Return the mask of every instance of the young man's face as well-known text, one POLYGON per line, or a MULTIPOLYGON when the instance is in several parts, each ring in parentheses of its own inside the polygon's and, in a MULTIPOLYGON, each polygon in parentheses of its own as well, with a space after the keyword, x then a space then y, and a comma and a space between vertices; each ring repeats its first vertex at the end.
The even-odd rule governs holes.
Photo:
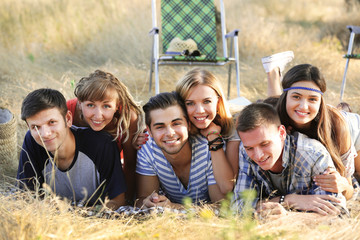
POLYGON ((26 119, 28 126, 32 136, 37 143, 47 149, 48 151, 53 153, 62 146, 67 137, 69 132, 69 128, 72 124, 72 114, 68 111, 64 119, 60 112, 58 108, 50 108, 42 111, 26 119))
POLYGON ((252 130, 245 132, 238 132, 248 156, 257 164, 264 170, 269 170, 275 173, 278 173, 282 171, 282 153, 284 145, 284 141, 286 137, 286 131, 284 126, 282 125, 278 127, 273 124, 269 125, 263 125, 252 130))
POLYGON ((148 127, 148 131, 155 141, 157 145, 161 148, 165 155, 175 155, 179 153, 188 142, 188 123, 186 119, 180 106, 176 105, 177 106, 172 106, 165 109, 157 109, 150 112, 151 121, 151 125, 148 127))

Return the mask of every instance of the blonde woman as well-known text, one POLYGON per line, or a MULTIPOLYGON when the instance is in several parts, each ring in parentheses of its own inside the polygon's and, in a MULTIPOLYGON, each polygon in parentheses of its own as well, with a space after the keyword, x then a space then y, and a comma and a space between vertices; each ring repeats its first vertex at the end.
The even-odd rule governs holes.
POLYGON ((176 92, 178 92, 184 101, 190 121, 192 124, 191 133, 199 133, 206 137, 209 142, 220 136, 226 141, 226 150, 221 149, 221 150, 215 152, 211 152, 212 155, 221 155, 216 157, 217 161, 213 161, 214 175, 217 171, 228 180, 231 172, 232 179, 235 179, 238 172, 238 152, 240 140, 234 128, 234 122, 222 90, 219 80, 210 72, 206 70, 198 68, 196 68, 186 73, 183 78, 179 80, 176 86, 176 92))

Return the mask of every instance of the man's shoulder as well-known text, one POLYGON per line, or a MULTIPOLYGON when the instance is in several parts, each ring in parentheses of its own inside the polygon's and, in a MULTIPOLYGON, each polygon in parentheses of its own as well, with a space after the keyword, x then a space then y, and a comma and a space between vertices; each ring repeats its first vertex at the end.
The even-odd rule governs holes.
POLYGON ((154 150, 159 148, 152 137, 149 137, 149 138, 144 145, 142 145, 141 149, 138 151, 143 151, 145 150, 150 151, 154 151, 154 150))
POLYGON ((157 145, 152 137, 149 137, 148 141, 146 141, 145 145, 144 143, 139 151, 138 149, 138 160, 143 160, 147 158, 154 160, 154 155, 158 155, 161 156, 163 155, 161 149, 157 145))
POLYGON ((315 139, 311 138, 310 138, 306 135, 298 132, 294 134, 296 135, 291 137, 293 137, 297 138, 296 145, 297 145, 297 149, 302 149, 306 151, 308 151, 320 149, 326 149, 321 142, 315 139))
POLYGON ((324 155, 328 156, 329 154, 325 146, 319 141, 315 139, 310 138, 307 136, 301 133, 295 133, 295 136, 291 136, 291 137, 295 137, 297 140, 295 144, 296 144, 296 149, 297 155, 306 156, 304 159, 309 161, 312 159, 317 159, 321 156, 325 156, 324 155))
POLYGON ((190 142, 191 141, 192 141, 198 144, 208 143, 207 142, 206 136, 205 138, 203 135, 199 134, 194 134, 196 135, 189 135, 190 142))

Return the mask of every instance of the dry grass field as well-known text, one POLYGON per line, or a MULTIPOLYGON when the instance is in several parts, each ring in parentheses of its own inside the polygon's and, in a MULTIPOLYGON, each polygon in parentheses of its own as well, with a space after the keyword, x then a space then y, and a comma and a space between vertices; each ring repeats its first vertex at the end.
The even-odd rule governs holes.
MULTIPOLYGON (((18 152, 27 127, 20 119, 21 100, 31 91, 38 88, 49 87, 60 90, 68 99, 73 97, 73 83, 97 69, 111 72, 127 85, 135 98, 144 104, 151 95, 148 90, 151 38, 147 35, 151 27, 151 1, 137 0, 1 0, 0 8, 0 107, 7 108, 15 114, 18 122, 18 152)), ((282 218, 257 221, 246 218, 240 218, 229 213, 223 217, 214 217, 206 207, 199 209, 199 215, 154 214, 145 218, 129 217, 103 218, 82 216, 81 210, 69 211, 69 205, 51 195, 42 200, 28 193, 12 195, 0 194, 0 239, 200 239, 360 239, 359 203, 352 203, 352 217, 348 219, 317 218, 310 214, 292 214, 282 218)), ((359 0, 350 0, 352 6, 346 5, 344 0, 225 0, 228 30, 240 29, 239 42, 241 65, 241 94, 252 101, 266 97, 266 76, 261 64, 261 57, 282 51, 294 50, 295 58, 289 67, 302 63, 310 63, 319 67, 327 79, 328 89, 325 95, 327 103, 338 104, 345 61, 341 56, 346 53, 349 33, 345 25, 360 25, 359 0)), ((360 61, 352 60, 349 68, 344 100, 350 103, 354 111, 360 112, 360 83, 360 61)), ((174 90, 174 83, 191 67, 162 67, 160 71, 161 91, 174 90)), ((17 165, 17 158, 7 162, 0 159, 1 193, 13 182, 17 165)), ((209 68, 223 83, 227 87, 227 68, 209 68)), ((236 89, 234 81, 230 97, 236 97, 236 89)), ((359 38, 355 45, 360 53, 359 38)))

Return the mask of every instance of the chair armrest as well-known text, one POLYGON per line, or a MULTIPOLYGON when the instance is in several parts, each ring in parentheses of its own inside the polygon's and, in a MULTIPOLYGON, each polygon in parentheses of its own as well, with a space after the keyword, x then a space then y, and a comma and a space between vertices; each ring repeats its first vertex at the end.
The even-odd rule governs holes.
POLYGON ((239 30, 237 29, 233 30, 233 31, 226 34, 225 37, 225 38, 234 37, 238 35, 239 30))
POLYGON ((158 27, 154 27, 149 31, 149 35, 152 36, 159 33, 159 28, 158 27))
POLYGON ((351 25, 346 27, 351 31, 349 32, 354 32, 355 34, 359 34, 360 32, 360 26, 357 26, 351 25))

